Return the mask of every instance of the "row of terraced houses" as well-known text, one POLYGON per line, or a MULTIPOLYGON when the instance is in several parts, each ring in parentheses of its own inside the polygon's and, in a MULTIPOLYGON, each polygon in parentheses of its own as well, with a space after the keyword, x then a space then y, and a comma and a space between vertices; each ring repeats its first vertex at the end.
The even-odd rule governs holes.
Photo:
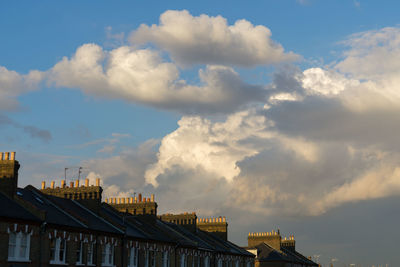
MULTIPOLYGON (((104 266, 127 267, 254 267, 257 262, 257 253, 253 252, 254 248, 242 248, 227 240, 227 223, 224 217, 200 219, 195 213, 157 215, 157 204, 153 195, 148 198, 140 195, 130 198, 109 198, 102 202, 102 189, 99 178, 94 181, 85 180, 81 185, 79 180, 67 184, 64 180, 58 186, 52 181, 48 187, 44 181, 40 190, 31 185, 22 188, 18 188, 18 171, 21 165, 15 158, 15 152, 0 153, 0 266, 14 267, 31 266, 104 266)), ((288 260, 280 265, 267 265, 270 266, 316 266, 305 258, 300 263, 288 260)))

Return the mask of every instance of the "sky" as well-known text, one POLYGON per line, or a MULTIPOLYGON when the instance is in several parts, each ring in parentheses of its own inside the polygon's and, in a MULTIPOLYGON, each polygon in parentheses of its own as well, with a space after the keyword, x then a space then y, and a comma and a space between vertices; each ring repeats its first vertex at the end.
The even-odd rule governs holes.
POLYGON ((0 151, 17 151, 17 158, 21 164, 19 186, 32 185, 39 187, 42 181, 61 183, 67 166, 67 181, 77 179, 79 166, 83 167, 82 176, 101 177, 105 197, 130 197, 136 193, 155 194, 160 213, 195 211, 199 217, 226 216, 229 224, 229 239, 240 245, 246 245, 248 232, 265 232, 278 229, 286 236, 295 234, 297 250, 326 266, 333 261, 337 267, 352 264, 397 266, 400 259, 398 248, 400 213, 400 140, 400 30, 398 13, 399 1, 328 0, 236 1, 205 1, 0 1, 0 151))

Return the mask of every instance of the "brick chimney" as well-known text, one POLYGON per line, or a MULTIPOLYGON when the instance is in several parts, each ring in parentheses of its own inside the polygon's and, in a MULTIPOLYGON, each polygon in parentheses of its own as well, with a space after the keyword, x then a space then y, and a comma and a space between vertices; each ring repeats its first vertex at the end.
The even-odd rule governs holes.
POLYGON ((79 180, 71 181, 70 186, 66 186, 66 181, 64 180, 61 181, 61 186, 55 186, 54 180, 51 182, 51 186, 46 188, 46 183, 42 181, 42 188, 40 191, 45 194, 51 195, 63 198, 72 199, 77 201, 94 211, 97 212, 100 208, 102 196, 102 188, 100 185, 100 179, 96 177, 95 185, 89 185, 90 180, 86 178, 84 185, 79 186, 79 180))
POLYGON ((248 238, 248 247, 252 247, 256 246, 261 243, 265 243, 272 247, 273 248, 279 250, 281 250, 281 237, 279 229, 278 231, 264 232, 253 233, 249 233, 248 238))
POLYGON ((16 152, 0 152, 0 190, 8 196, 13 197, 16 193, 17 188, 18 184, 18 171, 20 167, 19 162, 15 158, 16 152))

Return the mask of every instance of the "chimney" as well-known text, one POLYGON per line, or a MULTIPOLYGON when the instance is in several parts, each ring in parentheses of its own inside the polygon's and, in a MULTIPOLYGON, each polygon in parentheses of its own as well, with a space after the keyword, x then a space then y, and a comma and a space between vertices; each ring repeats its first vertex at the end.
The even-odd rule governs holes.
POLYGON ((143 194, 139 193, 139 198, 138 202, 142 202, 142 195, 143 194))
POLYGON ((89 187, 89 180, 87 177, 85 180, 85 187, 89 187))
POLYGON ((54 189, 55 185, 55 182, 53 181, 51 181, 51 189, 54 189))
POLYGON ((15 160, 15 152, 11 152, 11 160, 10 157, 10 152, 2 152, 0 156, 0 191, 1 191, 10 197, 13 197, 16 193, 17 188, 18 184, 18 171, 20 167, 19 161, 15 160))
POLYGON ((100 184, 100 178, 96 178, 96 186, 98 186, 99 188, 100 184))
POLYGON ((281 237, 279 232, 271 231, 273 232, 269 232, 255 233, 249 234, 248 239, 248 247, 252 247, 256 246, 261 243, 265 243, 274 248, 275 249, 280 250, 282 241, 281 242, 281 237))
MULTIPOLYGON (((61 180, 61 188, 65 188, 66 186, 66 181, 65 180, 61 180)), ((43 188, 42 187, 42 189, 43 189, 43 188)))
POLYGON ((155 202, 155 195, 153 194, 151 194, 151 202, 155 202))
POLYGON ((70 188, 74 188, 74 184, 71 180, 70 184, 70 188))
POLYGON ((41 189, 45 189, 45 185, 46 185, 45 181, 42 181, 41 188, 41 189))

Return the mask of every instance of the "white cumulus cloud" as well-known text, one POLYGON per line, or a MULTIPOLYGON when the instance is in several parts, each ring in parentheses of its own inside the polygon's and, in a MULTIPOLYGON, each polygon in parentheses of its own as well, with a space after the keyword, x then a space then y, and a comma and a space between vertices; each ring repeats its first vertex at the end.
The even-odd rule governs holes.
POLYGON ((226 19, 221 16, 211 17, 207 15, 193 16, 186 10, 179 11, 169 10, 160 15, 160 24, 150 26, 143 24, 131 34, 130 41, 134 44, 154 43, 162 49, 166 50, 175 61, 182 64, 209 64, 226 65, 249 66, 271 64, 294 60, 299 57, 291 52, 285 53, 283 47, 271 39, 271 32, 267 27, 260 25, 255 26, 248 21, 243 19, 236 21, 233 25, 229 25, 226 19))

